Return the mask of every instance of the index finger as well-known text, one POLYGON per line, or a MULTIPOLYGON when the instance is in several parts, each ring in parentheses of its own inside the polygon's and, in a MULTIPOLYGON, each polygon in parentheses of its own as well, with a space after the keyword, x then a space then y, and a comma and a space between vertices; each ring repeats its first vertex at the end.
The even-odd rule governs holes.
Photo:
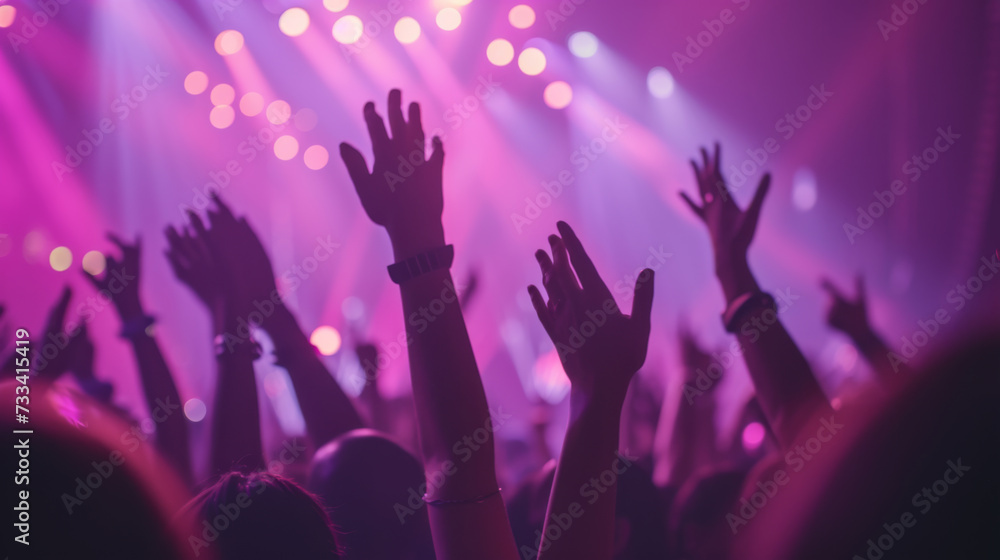
POLYGON ((840 300, 844 300, 845 298, 842 292, 827 278, 823 278, 821 281, 821 288, 828 292, 833 297, 840 300))
POLYGON ((570 260, 583 288, 607 292, 608 289, 572 228, 565 221, 558 221, 557 226, 569 254, 570 260))

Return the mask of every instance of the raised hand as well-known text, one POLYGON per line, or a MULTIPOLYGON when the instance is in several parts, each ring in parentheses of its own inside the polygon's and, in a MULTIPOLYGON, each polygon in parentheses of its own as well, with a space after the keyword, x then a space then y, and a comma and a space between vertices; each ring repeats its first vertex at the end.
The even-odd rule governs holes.
POLYGON ((44 335, 38 340, 47 341, 63 340, 63 346, 53 358, 35 362, 38 373, 49 380, 54 380, 70 369, 73 363, 72 338, 64 329, 65 317, 72 294, 70 286, 65 286, 59 298, 50 310, 47 318, 44 335))
POLYGON ((536 252, 548 298, 546 303, 536 286, 528 286, 530 297, 540 321, 555 345, 573 388, 591 396, 603 395, 624 398, 630 379, 645 362, 650 330, 650 317, 653 295, 653 271, 649 269, 643 271, 636 283, 631 317, 623 315, 575 233, 565 221, 557 224, 561 237, 554 235, 549 237, 553 258, 543 250, 536 252))
POLYGON ((763 202, 770 185, 770 174, 765 174, 758 185, 751 202, 745 211, 737 206, 721 172, 720 146, 716 142, 713 156, 709 156, 706 148, 701 148, 702 164, 699 168, 697 161, 691 160, 702 204, 698 205, 683 191, 681 196, 699 218, 705 223, 710 235, 714 251, 716 271, 726 290, 728 284, 746 283, 746 255, 755 233, 763 202))
POLYGON ((271 299, 276 291, 276 285, 271 261, 258 237, 245 218, 237 218, 226 204, 217 195, 212 197, 217 208, 208 213, 211 228, 208 247, 216 253, 228 271, 239 307, 244 308, 251 308, 253 302, 271 299))
POLYGON ((200 217, 193 213, 188 214, 193 225, 184 228, 179 233, 172 225, 167 227, 166 232, 168 243, 167 258, 177 278, 191 289, 214 316, 222 313, 222 309, 226 301, 230 276, 214 250, 210 246, 207 231, 200 217))
POLYGON ((135 242, 131 244, 126 243, 113 233, 108 232, 107 238, 118 247, 122 255, 120 260, 112 256, 107 256, 104 276, 100 277, 84 272, 84 276, 94 285, 97 290, 110 294, 113 302, 123 320, 132 319, 142 315, 139 291, 141 251, 141 240, 137 237, 135 242))
POLYGON ((397 254, 443 245, 443 229, 440 222, 443 208, 442 174, 444 153, 441 141, 437 136, 432 139, 433 152, 428 160, 425 154, 425 137, 421 122, 420 107, 417 103, 410 103, 408 111, 408 120, 404 120, 401 104, 401 92, 394 88, 388 95, 388 116, 392 137, 387 133, 383 119, 376 111, 373 101, 364 106, 364 117, 371 140, 374 157, 373 169, 370 173, 364 156, 354 147, 346 143, 340 144, 341 155, 366 213, 373 222, 386 228, 397 254))
POLYGON ((867 334, 870 330, 870 325, 867 313, 867 301, 863 277, 856 276, 855 287, 856 296, 852 299, 843 294, 829 279, 823 279, 821 283, 822 288, 829 293, 832 299, 828 310, 826 319, 829 326, 850 336, 855 337, 867 334))

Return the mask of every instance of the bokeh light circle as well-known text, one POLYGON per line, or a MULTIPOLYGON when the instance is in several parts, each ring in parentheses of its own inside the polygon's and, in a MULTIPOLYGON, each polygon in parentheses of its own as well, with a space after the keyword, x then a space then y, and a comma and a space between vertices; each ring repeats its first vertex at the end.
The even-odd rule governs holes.
POLYGON ((354 15, 346 15, 337 20, 334 25, 332 30, 333 36, 337 41, 343 44, 353 44, 360 40, 364 32, 363 22, 360 18, 354 15))
POLYGON ((647 79, 647 85, 650 93, 657 98, 664 99, 668 97, 673 93, 675 86, 674 78, 667 68, 659 67, 655 67, 649 71, 647 79))
POLYGON ((208 77, 203 71, 192 71, 185 77, 184 86, 186 92, 193 95, 197 95, 202 93, 207 89, 208 83, 208 77))
POLYGON ((318 170, 324 168, 327 164, 329 160, 329 155, 328 151, 325 147, 318 145, 312 145, 304 151, 304 160, 306 167, 312 170, 318 170))
POLYGON ((215 86, 210 93, 210 98, 213 105, 231 105, 235 99, 235 90, 231 85, 223 83, 215 86))
POLYGON ((0 28, 6 28, 11 26, 14 22, 16 18, 16 13, 17 11, 15 7, 11 5, 2 5, 0 8, 0 28))
POLYGON ((207 405, 200 399, 196 398, 192 398, 184 403, 184 414, 191 422, 200 422, 207 416, 207 405))
POLYGON ((106 269, 106 257, 99 251, 88 251, 82 258, 82 268, 88 273, 92 275, 99 275, 106 269))
POLYGON ((580 58, 588 58, 595 55, 599 46, 599 42, 594 34, 582 30, 571 35, 568 41, 568 46, 571 53, 580 58))
POLYGON ((256 92, 250 92, 243 95, 239 104, 240 111, 247 116, 256 116, 262 112, 264 105, 264 100, 262 95, 256 92))
POLYGON ((556 81, 547 85, 543 93, 543 97, 546 104, 553 109, 562 109, 568 106, 572 100, 573 93, 571 86, 567 83, 563 81, 556 81))
POLYGON ((504 66, 508 64, 513 60, 515 52, 512 44, 506 39, 499 38, 492 41, 487 48, 487 57, 490 62, 497 66, 504 66))
POLYGON ((285 135, 276 139, 274 143, 274 152, 276 156, 279 159, 286 161, 293 159, 297 155, 299 147, 298 142, 295 138, 289 135, 285 135))
POLYGON ((421 31, 419 23, 413 17, 403 17, 398 20, 394 28, 394 33, 397 40, 401 43, 406 44, 410 44, 414 42, 420 37, 421 31))
POLYGON ((296 6, 285 11, 279 18, 279 28, 286 36, 295 37, 302 35, 308 29, 310 22, 309 14, 303 9, 296 6))
POLYGON ((332 12, 338 12, 342 11, 347 8, 350 0, 323 0, 323 4, 326 9, 332 12))
POLYGON ((233 30, 226 30, 219 33, 215 41, 215 50, 221 55, 226 56, 234 54, 240 51, 244 45, 244 37, 240 32, 233 30))
POLYGON ((342 340, 339 332, 333 327, 324 325, 316 328, 312 333, 310 337, 310 343, 317 347, 321 354, 328 356, 335 354, 340 349, 342 340))
POLYGON ((508 17, 510 24, 514 27, 520 29, 526 29, 530 27, 534 24, 536 18, 535 11, 529 6, 523 4, 512 7, 509 12, 508 17))
POLYGON ((518 58, 518 65, 522 72, 532 76, 540 74, 546 68, 546 58, 543 52, 536 48, 531 47, 522 51, 518 58))
POLYGON ((67 270, 72 265, 72 252, 66 246, 60 246, 55 248, 50 252, 49 259, 49 263, 53 270, 60 272, 67 270))
POLYGON ((440 10, 436 16, 436 24, 442 29, 448 31, 456 29, 460 26, 462 19, 460 12, 457 9, 450 7, 440 10))
POLYGON ((268 105, 266 112, 267 120, 273 124, 278 125, 286 123, 291 116, 291 109, 289 104, 283 100, 276 100, 268 105))
POLYGON ((210 114, 210 122, 215 128, 224 129, 232 125, 235 119, 235 111, 230 105, 218 105, 213 108, 210 114))

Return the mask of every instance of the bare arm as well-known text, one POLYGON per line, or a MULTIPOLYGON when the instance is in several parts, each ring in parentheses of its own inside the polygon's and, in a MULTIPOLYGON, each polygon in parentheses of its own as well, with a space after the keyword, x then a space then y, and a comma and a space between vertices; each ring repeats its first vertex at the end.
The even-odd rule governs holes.
POLYGON ((571 415, 550 498, 539 553, 539 560, 589 558, 610 560, 614 553, 616 481, 607 486, 601 475, 606 471, 619 474, 631 466, 629 459, 618 454, 621 413, 630 380, 645 361, 650 328, 650 317, 653 294, 653 270, 645 270, 637 280, 631 318, 623 314, 572 229, 562 221, 558 223, 561 236, 550 236, 552 259, 543 250, 536 253, 548 298, 547 303, 535 286, 528 287, 532 302, 543 326, 555 345, 572 386, 570 397, 571 415), (592 336, 575 344, 571 332, 587 332, 587 321, 594 328, 592 336), (558 523, 563 527, 559 538, 550 539, 548 529, 558 523), (568 518, 573 525, 564 527, 568 518))
POLYGON ((156 340, 146 331, 151 321, 142 304, 139 289, 140 282, 141 244, 139 240, 132 244, 125 243, 112 233, 108 237, 121 251, 121 261, 112 257, 107 257, 105 274, 101 277, 85 275, 100 292, 110 294, 123 324, 122 334, 131 344, 137 363, 144 395, 148 409, 156 421, 156 445, 185 481, 190 484, 192 480, 189 437, 185 416, 181 409, 182 403, 170 369, 156 340))
MULTIPOLYGON (((774 310, 757 305, 751 307, 733 327, 761 404, 778 438, 785 447, 795 440, 800 423, 822 409, 830 409, 827 401, 814 377, 809 364, 778 318, 774 310)), ((692 210, 706 225, 712 240, 716 274, 728 304, 747 294, 759 294, 761 290, 749 266, 747 254, 770 183, 769 174, 763 177, 746 211, 740 210, 727 187, 721 171, 719 147, 716 143, 714 156, 710 158, 706 150, 702 149, 702 166, 692 160, 702 205, 698 205, 685 194, 680 193, 692 210)))
MULTIPOLYGON (((414 397, 425 469, 428 479, 427 499, 438 502, 428 506, 437 557, 443 560, 477 558, 518 559, 502 498, 497 488, 492 431, 488 429, 486 441, 472 448, 464 443, 492 425, 483 387, 450 271, 442 268, 405 281, 400 285, 414 397)), ((397 262, 444 245, 442 171, 444 154, 440 139, 434 138, 432 157, 425 159, 424 137, 418 104, 410 104, 408 120, 403 117, 400 91, 394 90, 389 93, 388 114, 392 138, 371 102, 363 110, 376 157, 370 173, 362 155, 352 146, 342 143, 340 152, 366 212, 374 222, 387 228, 397 262), (416 162, 414 174, 397 182, 394 177, 399 156, 416 162)))

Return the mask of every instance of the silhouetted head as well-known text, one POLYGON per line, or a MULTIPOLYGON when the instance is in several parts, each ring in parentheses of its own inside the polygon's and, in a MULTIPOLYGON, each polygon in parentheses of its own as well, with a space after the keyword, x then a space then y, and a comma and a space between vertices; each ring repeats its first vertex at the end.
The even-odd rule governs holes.
POLYGON ((250 559, 273 560, 286 558, 327 560, 340 559, 335 533, 329 518, 317 498, 289 479, 263 472, 245 473, 231 472, 221 476, 217 482, 200 493, 186 505, 180 519, 194 519, 194 528, 185 538, 190 550, 200 557, 211 552, 220 560, 243 560, 250 559))
POLYGON ((34 558, 79 558, 172 560, 194 556, 183 545, 183 531, 169 521, 189 495, 177 476, 143 439, 147 436, 144 432, 117 419, 116 415, 82 394, 50 386, 35 378, 25 384, 12 380, 0 383, 2 401, 13 404, 16 396, 30 396, 28 422, 18 424, 13 409, 0 417, 0 427, 6 435, 9 470, 7 512, 15 521, 4 548, 12 552, 20 550, 34 558), (14 430, 29 430, 33 433, 14 433, 14 430), (17 536, 22 542, 11 542, 17 536))
POLYGON ((422 560, 435 558, 426 505, 423 501, 424 472, 420 462, 397 444, 378 432, 362 429, 350 432, 323 446, 314 456, 308 487, 321 497, 340 533, 339 539, 345 559, 422 560))
POLYGON ((737 543, 739 557, 752 559, 903 558, 921 560, 943 558, 1000 558, 1000 544, 995 535, 1000 521, 1000 447, 1000 419, 997 414, 1000 389, 1000 336, 973 335, 971 340, 916 374, 901 379, 888 395, 877 395, 848 412, 837 412, 836 422, 843 426, 800 472, 790 471, 790 481, 746 526, 737 543))
POLYGON ((726 518, 728 513, 732 512, 739 499, 746 473, 736 469, 713 469, 702 470, 686 482, 679 491, 670 516, 671 538, 676 558, 684 560, 721 560, 727 558, 733 534, 726 518))

